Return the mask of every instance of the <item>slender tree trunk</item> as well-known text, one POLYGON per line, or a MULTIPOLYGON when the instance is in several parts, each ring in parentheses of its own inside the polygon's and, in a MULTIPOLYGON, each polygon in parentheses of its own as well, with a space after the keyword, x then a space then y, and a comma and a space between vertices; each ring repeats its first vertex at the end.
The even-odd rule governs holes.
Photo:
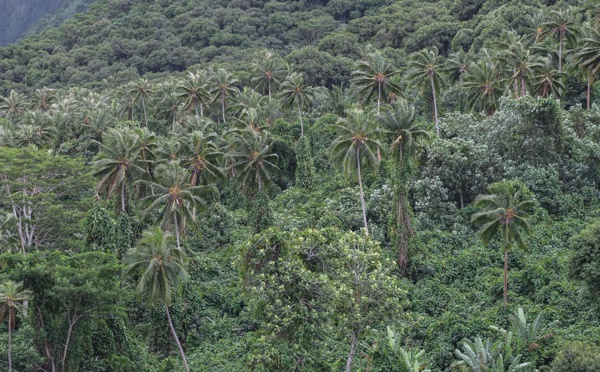
POLYGON ((433 75, 430 75, 430 80, 432 91, 434 110, 434 119, 436 131, 436 133, 438 137, 440 136, 440 132, 439 128, 438 119, 437 104, 435 87, 433 79, 433 75))
POLYGON ((201 102, 200 107, 200 115, 203 119, 204 116, 203 111, 203 105, 201 102))
POLYGON ((121 188, 121 206, 122 212, 125 212, 125 183, 126 182, 122 181, 121 188))
POLYGON ((526 86, 525 77, 523 74, 521 77, 521 97, 524 97, 526 94, 526 86))
POLYGON ((588 72, 588 76, 587 95, 587 109, 588 111, 591 107, 591 90, 592 80, 591 73, 588 72))
POLYGON ((198 111, 198 106, 197 101, 194 101, 195 111, 197 120, 200 117, 198 111))
POLYGON ((145 124, 146 129, 148 126, 148 122, 146 109, 145 102, 143 95, 142 94, 141 98, 143 109, 145 124))
POLYGON ((226 123, 225 115, 226 103, 225 92, 221 91, 222 97, 222 113, 223 123, 226 123))
POLYGON ((360 154, 360 147, 358 147, 356 153, 357 168, 360 193, 361 202, 362 206, 363 220, 365 228, 366 233, 367 235, 369 234, 366 214, 366 207, 364 197, 362 181, 361 169, 360 154))
POLYGON ((560 74, 562 71, 562 37, 563 35, 561 31, 559 34, 559 71, 560 74))
POLYGON ((508 271, 508 251, 506 248, 504 251, 504 282, 503 301, 505 307, 507 304, 507 294, 508 286, 507 282, 508 278, 507 279, 508 271))
POLYGON ((184 366, 186 372, 190 372, 190 371, 185 355, 184 351, 175 331, 170 314, 168 307, 165 304, 165 308, 171 333, 175 340, 178 348, 181 355, 184 366))
POLYGON ((303 123, 301 108, 299 99, 297 99, 297 104, 300 121, 301 127, 301 136, 304 136, 303 123))
POLYGON ((356 350, 356 342, 358 337, 357 333, 359 333, 355 330, 354 329, 351 336, 350 345, 350 350, 347 361, 345 372, 351 372, 351 369, 353 362, 356 350))
POLYGON ((72 336, 74 328, 76 324, 81 317, 80 315, 75 315, 72 319, 69 315, 68 320, 69 318, 69 325, 67 333, 67 338, 63 349, 61 361, 62 369, 63 372, 67 372, 66 358, 67 360, 68 349, 70 344, 70 340, 72 336))
POLYGON ((271 80, 269 79, 267 79, 268 83, 268 93, 269 101, 271 101, 271 80))
POLYGON ((378 93, 377 110, 377 116, 380 116, 380 109, 381 91, 381 82, 378 82, 378 93))
POLYGON ((9 309, 8 330, 8 372, 12 372, 12 324, 12 319, 14 316, 14 310, 11 306, 9 309))
POLYGON ((177 246, 180 250, 180 238, 178 222, 177 215, 175 212, 174 217, 175 230, 176 236, 177 246))

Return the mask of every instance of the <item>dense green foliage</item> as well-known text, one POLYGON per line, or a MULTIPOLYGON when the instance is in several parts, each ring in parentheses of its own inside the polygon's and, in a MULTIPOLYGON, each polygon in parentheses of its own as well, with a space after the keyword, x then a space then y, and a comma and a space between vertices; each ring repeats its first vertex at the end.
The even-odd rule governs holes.
POLYGON ((344 1, 225 2, 201 0, 97 0, 86 13, 1 50, 0 73, 0 319, 11 318, 0 324, 0 369, 64 371, 452 371, 596 371, 600 334, 599 278, 600 134, 598 33, 600 9, 593 1, 344 1))

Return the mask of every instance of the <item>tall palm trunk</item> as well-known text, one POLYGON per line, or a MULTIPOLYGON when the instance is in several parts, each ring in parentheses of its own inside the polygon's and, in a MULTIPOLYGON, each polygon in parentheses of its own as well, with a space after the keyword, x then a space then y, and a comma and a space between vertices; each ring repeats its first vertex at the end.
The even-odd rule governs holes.
POLYGON ((503 303, 505 307, 507 304, 508 277, 507 279, 508 272, 508 250, 509 249, 505 248, 504 253, 504 282, 503 303))
POLYGON ((587 109, 588 111, 591 107, 591 87, 593 83, 592 75, 591 72, 588 72, 588 76, 587 93, 587 109))
POLYGON ((381 92, 381 83, 379 80, 378 85, 378 93, 377 110, 377 116, 380 116, 380 110, 381 92))
POLYGON ((559 71, 558 69, 559 74, 562 73, 562 46, 563 34, 561 30, 559 33, 559 71))
POLYGON ((222 89, 221 93, 222 97, 222 115, 223 123, 226 123, 225 115, 226 105, 226 100, 225 93, 222 89))
POLYGON ((168 307, 165 304, 165 308, 171 333, 175 340, 178 348, 181 355, 184 366, 186 372, 190 372, 189 366, 186 359, 184 351, 175 331, 170 314, 168 307))
POLYGON ((147 128, 148 126, 148 122, 146 109, 144 97, 142 94, 141 98, 143 110, 145 123, 145 127, 147 128))
POLYGON ((301 127, 301 136, 304 136, 303 123, 302 114, 301 110, 300 103, 299 99, 297 99, 297 104, 300 121, 301 127))
POLYGON ((365 203, 364 196, 362 181, 361 169, 360 154, 360 147, 358 147, 356 153, 357 169, 358 181, 359 183, 360 195, 362 207, 363 219, 364 224, 366 233, 367 235, 369 234, 367 220, 366 211, 366 207, 365 203))
POLYGON ((121 186, 121 206, 122 212, 125 212, 125 183, 126 182, 122 181, 121 186))
POLYGON ((268 93, 269 101, 271 101, 271 79, 267 79, 268 85, 268 93))
POLYGON ((180 238, 178 222, 177 215, 175 212, 174 217, 175 231, 176 235, 177 247, 180 248, 180 238))
POLYGON ((8 330, 8 372, 12 372, 12 324, 14 316, 14 310, 11 306, 9 309, 8 330))
POLYGON ((430 73, 430 80, 432 91, 433 98, 434 112, 434 119, 436 131, 437 136, 440 137, 440 133, 438 121, 438 115, 437 106, 436 93, 435 86, 432 73, 431 75, 430 73))

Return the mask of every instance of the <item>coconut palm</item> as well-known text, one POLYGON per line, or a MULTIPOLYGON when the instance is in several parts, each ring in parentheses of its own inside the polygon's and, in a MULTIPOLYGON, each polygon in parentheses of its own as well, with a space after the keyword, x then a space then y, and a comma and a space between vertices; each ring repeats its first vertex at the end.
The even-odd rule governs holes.
POLYGON ((541 25, 542 33, 540 34, 541 38, 552 36, 558 40, 558 72, 562 74, 563 48, 565 42, 575 45, 578 38, 581 34, 581 30, 578 25, 582 24, 570 8, 565 10, 554 10, 549 13, 547 18, 541 25))
POLYGON ((8 371, 12 372, 12 330, 15 326, 16 320, 16 316, 15 312, 25 313, 26 309, 24 303, 31 299, 32 291, 23 289, 23 282, 17 283, 8 279, 0 284, 0 322, 4 321, 4 319, 8 318, 8 371))
POLYGON ((534 78, 533 91, 538 95, 542 97, 546 97, 552 94, 559 99, 565 90, 565 87, 562 81, 566 74, 557 70, 551 58, 548 58, 546 64, 539 69, 537 74, 534 78))
POLYGON ((497 69, 491 61, 487 60, 483 60, 476 64, 472 64, 469 72, 464 77, 462 85, 463 90, 467 98, 467 106, 470 110, 479 112, 484 111, 488 115, 492 115, 498 107, 499 98, 502 96, 504 88, 500 80, 498 80, 497 69))
POLYGON ((469 70, 472 60, 472 56, 468 53, 461 49, 459 51, 449 54, 445 62, 443 70, 452 82, 462 82, 465 75, 469 70))
POLYGON ((211 70, 212 91, 211 91, 214 96, 214 99, 220 99, 221 103, 222 113, 222 117, 224 124, 226 121, 225 112, 227 108, 227 98, 240 90, 237 87, 240 83, 238 79, 235 79, 231 73, 223 69, 219 69, 215 71, 211 70))
POLYGON ((301 73, 291 73, 280 86, 280 94, 282 101, 284 107, 292 108, 295 104, 297 108, 301 126, 301 135, 304 135, 302 112, 302 108, 308 105, 310 100, 313 96, 312 92, 309 86, 305 84, 301 73))
POLYGON ((250 130, 241 130, 232 133, 229 144, 230 150, 226 155, 230 163, 228 169, 234 176, 240 189, 245 192, 249 198, 253 198, 265 188, 271 182, 272 174, 280 169, 275 165, 278 159, 278 155, 272 152, 272 142, 269 133, 265 131, 257 132, 250 130))
POLYGON ((180 292, 183 284, 189 279, 189 275, 185 269, 185 253, 183 249, 172 244, 173 236, 170 232, 164 232, 157 226, 143 232, 141 240, 135 248, 129 249, 125 258, 126 267, 123 273, 128 274, 132 272, 142 272, 136 291, 150 306, 161 301, 164 305, 171 334, 175 340, 181 356, 186 372, 190 371, 183 348, 175 331, 169 310, 174 292, 180 292))
POLYGON ((52 104, 58 100, 55 94, 53 89, 47 88, 45 87, 41 89, 36 89, 34 93, 34 97, 32 100, 30 108, 34 110, 39 110, 43 112, 46 112, 50 110, 52 104))
POLYGON ((195 186, 217 180, 223 177, 223 172, 219 165, 224 155, 218 146, 219 138, 216 133, 209 131, 207 126, 202 130, 192 132, 186 139, 183 144, 181 152, 183 160, 183 165, 188 168, 190 175, 190 185, 195 186))
POLYGON ((158 166, 155 172, 157 182, 143 180, 139 181, 148 185, 153 189, 154 194, 145 198, 142 201, 152 201, 146 211, 147 212, 159 211, 157 218, 161 223, 162 227, 169 231, 173 230, 176 236, 177 246, 180 247, 181 237, 181 232, 185 233, 186 223, 188 220, 195 224, 196 220, 195 212, 197 208, 204 209, 206 205, 205 200, 200 197, 200 193, 207 193, 207 186, 191 186, 189 180, 189 176, 185 170, 176 163, 166 163, 158 166))
POLYGON ((391 139, 391 149, 393 161, 392 166, 392 178, 394 197, 392 214, 389 223, 389 229, 392 241, 398 250, 398 258, 397 263, 400 270, 404 271, 408 263, 408 249, 409 241, 414 235, 411 218, 412 212, 408 199, 409 183, 415 169, 414 163, 417 149, 429 136, 429 132, 423 129, 419 125, 414 123, 415 113, 414 107, 408 105, 407 101, 403 100, 388 109, 380 120, 391 139))
POLYGON ((93 165, 96 170, 93 175, 102 177, 97 186, 97 193, 107 192, 107 198, 111 197, 115 187, 120 186, 120 191, 121 211, 125 213, 126 207, 127 185, 132 185, 137 176, 144 173, 143 163, 140 154, 139 137, 132 131, 128 129, 119 130, 109 129, 106 134, 104 143, 96 142, 99 147, 100 151, 98 158, 93 165))
POLYGON ((24 117, 21 125, 17 130, 15 134, 15 142, 17 147, 33 147, 37 149, 50 148, 52 147, 58 135, 57 129, 55 128, 49 115, 40 111, 27 111, 24 117))
POLYGON ((376 174, 379 163, 377 155, 377 151, 383 147, 377 139, 382 131, 377 127, 372 113, 357 109, 352 109, 347 112, 347 117, 338 119, 337 123, 331 127, 341 134, 335 139, 330 148, 330 158, 335 165, 341 168, 345 176, 349 178, 356 178, 359 184, 360 196, 362 208, 364 225, 366 233, 368 234, 368 228, 362 180, 362 176, 363 168, 376 174))
POLYGON ((272 98, 272 91, 275 84, 279 84, 281 77, 285 75, 285 67, 281 60, 272 52, 268 50, 263 50, 259 58, 253 60, 253 72, 255 75, 252 79, 253 84, 254 82, 259 87, 266 86, 269 100, 272 98))
POLYGON ((580 40, 582 47, 574 56, 575 61, 580 68, 580 69, 584 71, 587 77, 587 109, 589 110, 591 106, 591 87, 592 85, 600 75, 600 31, 594 28, 590 28, 586 30, 586 36, 580 40))
POLYGON ((150 84, 147 79, 140 79, 131 85, 129 91, 130 95, 134 97, 134 103, 141 102, 144 115, 144 119, 145 127, 148 127, 147 107, 147 103, 150 99, 151 94, 154 93, 152 89, 150 84))
POLYGON ((210 100, 210 95, 206 88, 206 82, 205 72, 198 71, 197 73, 189 72, 187 77, 178 84, 177 88, 179 100, 183 100, 183 107, 189 111, 194 110, 197 117, 204 117, 204 106, 207 105, 210 100))
POLYGON ((0 115, 9 118, 18 115, 22 113, 27 109, 28 103, 25 96, 13 90, 12 89, 7 97, 0 97, 0 115))
POLYGON ((444 79, 442 75, 443 69, 443 58, 439 54, 435 47, 430 50, 424 49, 409 56, 409 68, 407 77, 409 81, 422 88, 422 90, 429 88, 431 89, 434 112, 434 119, 437 137, 440 135, 438 119, 437 99, 437 95, 444 83, 444 79))
POLYGON ((476 207, 483 208, 482 212, 473 214, 471 222, 478 224, 484 223, 477 234, 484 244, 488 245, 499 233, 501 238, 501 248, 504 254, 504 287, 503 300, 505 307, 507 302, 508 276, 508 253, 514 244, 524 251, 526 247, 522 237, 522 232, 531 233, 531 228, 529 222, 529 212, 536 202, 530 197, 527 188, 519 181, 496 182, 488 187, 489 195, 478 195, 474 202, 476 207))
POLYGON ((361 60, 357 62, 356 70, 352 72, 352 83, 355 87, 357 94, 366 96, 364 101, 369 102, 375 95, 377 98, 377 116, 380 116, 380 108, 382 100, 388 101, 388 95, 393 93, 402 96, 400 86, 394 81, 391 78, 401 72, 394 68, 391 64, 387 63, 381 54, 377 52, 368 55, 366 60, 361 60))

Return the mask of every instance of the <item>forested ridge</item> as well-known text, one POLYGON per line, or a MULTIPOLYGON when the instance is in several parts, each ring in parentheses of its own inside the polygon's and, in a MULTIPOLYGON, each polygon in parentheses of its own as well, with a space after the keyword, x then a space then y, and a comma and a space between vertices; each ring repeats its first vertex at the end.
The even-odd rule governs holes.
MULTIPOLYGON (((598 164, 600 157, 600 7, 591 1, 302 1, 98 0, 68 21, 0 49, 0 367, 8 371, 550 371, 600 371, 600 175, 598 164)), ((42 29, 61 20, 64 11, 36 26, 42 29)))

